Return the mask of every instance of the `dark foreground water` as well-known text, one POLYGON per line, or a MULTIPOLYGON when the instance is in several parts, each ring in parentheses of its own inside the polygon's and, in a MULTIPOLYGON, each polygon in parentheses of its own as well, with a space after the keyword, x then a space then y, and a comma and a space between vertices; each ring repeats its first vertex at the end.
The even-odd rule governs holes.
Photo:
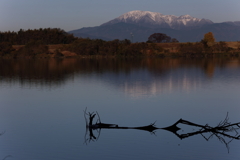
POLYGON ((119 60, 111 59, 104 59, 98 60, 92 59, 38 60, 0 60, 0 159, 9 160, 77 160, 81 159, 92 160, 100 159, 109 160, 134 160, 158 159, 175 160, 201 160, 205 159, 228 160, 240 160, 240 140, 229 138, 226 134, 235 137, 239 136, 240 131, 225 132, 221 134, 215 132, 201 133, 201 128, 182 124, 177 125, 180 129, 176 133, 161 129, 152 132, 148 131, 132 129, 101 129, 92 130, 86 129, 83 111, 86 107, 89 112, 98 111, 102 122, 115 124, 119 126, 134 127, 148 125, 156 121, 155 126, 160 128, 172 125, 181 118, 190 122, 201 125, 216 126, 228 116, 228 122, 235 123, 240 121, 240 59, 152 59, 140 60, 123 59, 119 60))

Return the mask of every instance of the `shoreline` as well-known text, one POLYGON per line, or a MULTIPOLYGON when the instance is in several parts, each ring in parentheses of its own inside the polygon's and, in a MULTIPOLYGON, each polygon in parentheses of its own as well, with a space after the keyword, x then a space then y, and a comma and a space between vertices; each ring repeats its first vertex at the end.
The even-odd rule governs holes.
MULTIPOLYGON (((8 58, 6 59, 15 58, 101 58, 108 58, 127 57, 136 58, 143 57, 141 58, 148 57, 157 57, 162 58, 167 57, 171 58, 184 57, 194 57, 198 58, 209 57, 236 57, 240 56, 240 42, 215 42, 212 46, 216 46, 220 44, 220 43, 224 43, 225 51, 223 51, 217 48, 209 47, 207 51, 197 51, 197 46, 201 42, 175 43, 133 43, 129 46, 139 45, 139 46, 143 45, 146 47, 143 49, 138 49, 142 54, 135 53, 137 54, 126 55, 117 54, 78 54, 70 49, 71 44, 62 44, 42 45, 41 47, 45 47, 45 50, 41 50, 36 54, 25 54, 24 49, 27 45, 12 45, 13 51, 8 54, 0 55, 0 58, 8 58), (21 50, 23 50, 21 54, 19 54, 21 50)), ((37 50, 40 46, 37 46, 37 49, 33 48, 32 51, 37 50)))

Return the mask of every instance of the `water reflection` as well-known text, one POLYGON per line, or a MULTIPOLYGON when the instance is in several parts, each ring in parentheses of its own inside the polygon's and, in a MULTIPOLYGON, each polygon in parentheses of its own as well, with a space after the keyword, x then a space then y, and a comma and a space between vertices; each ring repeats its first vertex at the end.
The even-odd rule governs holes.
POLYGON ((207 59, 155 59, 150 59, 48 59, 12 60, 0 59, 0 83, 6 82, 9 83, 19 83, 23 86, 26 85, 54 87, 64 85, 66 81, 73 80, 77 76, 81 76, 85 77, 91 75, 101 75, 101 79, 105 82, 111 84, 129 94, 137 97, 136 93, 148 94, 146 93, 155 94, 158 92, 170 91, 174 88, 181 86, 181 89, 187 90, 190 88, 198 87, 201 83, 201 79, 199 77, 199 72, 203 74, 210 79, 213 78, 216 68, 240 68, 240 59, 225 58, 207 59), (192 69, 192 74, 187 74, 184 69, 192 69), (172 71, 177 71, 177 74, 169 76, 172 71))
MULTIPOLYGON (((0 159, 12 154, 14 159, 95 159, 101 157, 105 159, 157 159, 161 158, 166 159, 199 159, 239 159, 239 141, 233 140, 229 145, 231 149, 231 154, 227 154, 224 142, 223 145, 213 139, 209 142, 205 142, 203 135, 207 138, 214 132, 200 133, 201 128, 180 123, 176 126, 181 129, 176 132, 181 137, 188 137, 181 141, 175 133, 160 129, 156 130, 157 137, 148 135, 156 133, 145 129, 148 127, 140 125, 149 124, 157 119, 156 127, 165 127, 174 123, 181 117, 189 122, 197 124, 207 124, 214 127, 229 111, 232 122, 239 122, 239 87, 240 67, 238 59, 131 59, 67 59, 35 60, 1 60, 0 65, 1 108, 0 117, 0 132, 6 130, 5 134, 0 137, 1 154, 0 159), (80 112, 86 107, 90 107, 94 110, 101 110, 101 117, 107 122, 119 124, 118 129, 88 129, 86 137, 95 140, 99 137, 98 141, 86 147, 82 142, 85 132, 85 122, 80 112), (121 126, 138 126, 133 129, 123 130, 121 126), (144 94, 146 96, 135 99, 130 96, 138 97, 144 94), (188 150, 188 156, 180 157, 188 150), (191 138, 185 135, 192 135, 191 138), (39 90, 39 86, 44 88, 39 90), (97 131, 101 131, 101 136, 97 131), (148 96, 153 94, 157 96, 148 96)), ((235 131, 229 135, 235 136, 235 131)), ((111 123, 112 128, 117 126, 111 123)), ((215 135, 211 136, 218 139, 215 135)))
POLYGON ((240 140, 240 136, 238 132, 236 131, 240 129, 240 122, 236 123, 230 123, 229 120, 228 113, 225 119, 219 123, 216 127, 212 127, 207 124, 205 125, 197 124, 183 119, 179 119, 178 121, 171 125, 167 127, 161 128, 156 127, 155 122, 150 124, 150 125, 134 127, 123 127, 116 124, 102 123, 99 115, 98 112, 87 112, 87 107, 84 112, 84 116, 86 123, 86 131, 84 139, 85 139, 85 144, 89 144, 88 143, 97 141, 99 139, 101 132, 102 129, 132 129, 146 131, 150 132, 151 134, 155 134, 155 130, 162 129, 171 132, 176 135, 176 136, 182 140, 196 135, 200 135, 207 141, 208 141, 213 137, 217 137, 217 139, 225 145, 229 153, 229 143, 230 143, 234 140, 240 140), (178 133, 178 131, 182 129, 179 127, 179 123, 188 126, 195 126, 197 131, 192 131, 182 134, 184 133, 178 133), (94 119, 96 119, 96 122, 94 123, 94 119), (204 134, 208 134, 208 136, 206 135, 204 134), (96 131, 95 133, 93 132, 96 131))

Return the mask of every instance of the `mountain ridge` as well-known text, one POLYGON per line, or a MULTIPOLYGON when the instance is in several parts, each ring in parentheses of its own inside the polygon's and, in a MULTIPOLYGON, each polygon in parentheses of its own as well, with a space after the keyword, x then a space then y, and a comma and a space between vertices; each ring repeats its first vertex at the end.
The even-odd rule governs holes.
POLYGON ((130 23, 134 24, 138 23, 139 25, 146 26, 154 28, 159 28, 157 27, 163 28, 180 29, 184 29, 190 27, 197 27, 202 26, 208 24, 213 24, 213 22, 207 19, 201 19, 193 17, 189 15, 183 15, 179 16, 171 15, 166 15, 156 12, 145 11, 135 10, 136 11, 131 11, 124 14, 112 20, 101 25, 109 25, 121 22, 130 23))
POLYGON ((181 42, 194 42, 201 41, 205 33, 209 32, 213 32, 215 37, 216 41, 240 41, 240 21, 229 22, 215 23, 207 19, 203 19, 195 18, 189 15, 176 16, 172 15, 164 15, 160 13, 156 12, 142 11, 132 11, 124 14, 99 26, 93 27, 86 27, 74 30, 68 32, 72 34, 77 37, 96 39, 102 39, 107 41, 117 39, 123 40, 124 39, 130 39, 134 42, 146 42, 149 36, 154 33, 164 33, 172 37, 177 39, 181 42), (133 35, 132 37, 131 32, 133 35))

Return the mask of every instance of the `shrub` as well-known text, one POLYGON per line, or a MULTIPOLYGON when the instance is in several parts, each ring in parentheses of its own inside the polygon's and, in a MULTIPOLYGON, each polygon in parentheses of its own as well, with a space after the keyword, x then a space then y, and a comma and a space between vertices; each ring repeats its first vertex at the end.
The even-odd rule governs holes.
POLYGON ((0 45, 0 55, 3 56, 7 54, 8 54, 12 53, 15 49, 12 47, 11 43, 7 42, 1 42, 0 45))
POLYGON ((18 50, 15 54, 15 56, 28 56, 33 57, 39 54, 48 54, 48 46, 44 45, 45 44, 41 41, 32 41, 28 43, 24 46, 24 47, 18 50))

